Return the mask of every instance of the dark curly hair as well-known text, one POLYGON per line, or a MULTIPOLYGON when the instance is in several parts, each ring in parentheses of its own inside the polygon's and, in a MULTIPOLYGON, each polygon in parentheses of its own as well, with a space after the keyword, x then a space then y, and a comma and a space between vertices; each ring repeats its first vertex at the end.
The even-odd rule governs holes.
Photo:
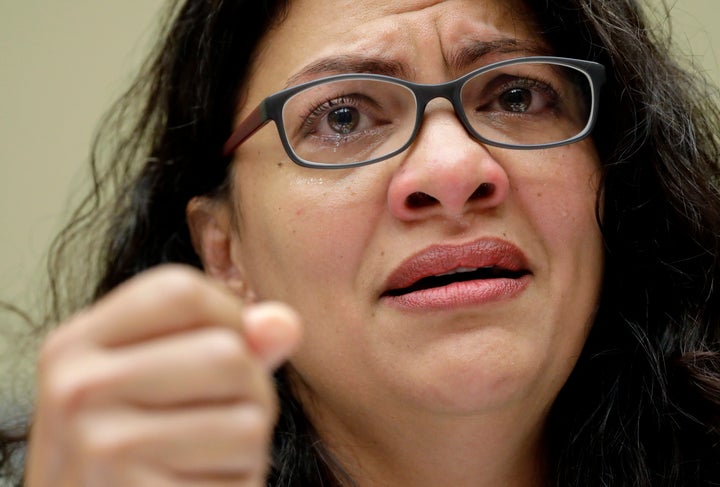
MULTIPOLYGON (((677 60, 666 31, 651 28, 639 0, 527 0, 556 55, 599 61, 606 66, 608 81, 602 92, 600 117, 593 136, 603 163, 603 183, 596 207, 606 246, 605 281, 598 315, 576 368, 553 405, 546 429, 550 454, 550 486, 685 486, 720 485, 720 282, 720 162, 718 101, 713 87, 677 60)), ((191 244, 185 216, 186 203, 196 195, 222 195, 227 186, 229 161, 220 150, 231 129, 237 104, 241 102, 247 70, 261 36, 284 18, 288 0, 188 0, 171 2, 161 40, 131 88, 107 118, 96 141, 92 163, 95 186, 54 244, 50 267, 53 303, 48 322, 57 322, 68 313, 100 297, 131 276, 166 261, 202 266, 191 244), (81 257, 84 268, 66 264, 78 261, 81 257), (92 289, 77 286, 94 282, 92 289)), ((353 484, 323 446, 281 371, 276 376, 282 411, 274 439, 270 486, 331 486, 353 484)), ((4 460, 7 469, 12 439, 7 437, 4 460)))

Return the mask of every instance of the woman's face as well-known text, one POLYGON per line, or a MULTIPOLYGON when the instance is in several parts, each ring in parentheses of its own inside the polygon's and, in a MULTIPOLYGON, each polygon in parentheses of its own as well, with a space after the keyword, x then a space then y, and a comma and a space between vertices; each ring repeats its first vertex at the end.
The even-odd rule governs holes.
MULTIPOLYGON (((382 163, 351 169, 323 170, 304 168, 292 163, 282 148, 276 129, 270 123, 241 146, 235 154, 232 199, 236 222, 231 256, 249 288, 261 299, 283 300, 298 309, 305 322, 304 344, 291 360, 301 395, 313 395, 313 407, 339 415, 372 406, 377 413, 399 409, 452 414, 484 413, 499 408, 545 412, 575 364, 593 319, 602 279, 603 253, 595 212, 600 166, 592 140, 546 150, 510 150, 486 146, 470 138, 447 101, 438 99, 428 105, 421 131, 410 149, 382 163), (495 266, 502 271, 466 274, 457 271, 495 266), (449 273, 440 279, 423 279, 449 273)), ((295 0, 286 19, 267 34, 258 50, 238 119, 247 115, 264 97, 291 84, 344 72, 352 66, 396 65, 408 80, 423 83, 443 83, 491 62, 529 55, 550 54, 521 3, 507 0, 381 0, 295 0)))

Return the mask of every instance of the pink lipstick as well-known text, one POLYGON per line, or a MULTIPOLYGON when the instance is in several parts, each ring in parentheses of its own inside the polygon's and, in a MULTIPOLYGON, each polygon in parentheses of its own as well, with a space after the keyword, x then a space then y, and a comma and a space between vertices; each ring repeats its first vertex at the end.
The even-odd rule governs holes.
POLYGON ((405 260, 390 275, 385 284, 381 299, 392 307, 410 310, 438 310, 485 304, 512 298, 524 290, 530 282, 531 273, 524 253, 516 246, 506 241, 494 239, 482 239, 462 245, 435 245, 427 248, 405 260))

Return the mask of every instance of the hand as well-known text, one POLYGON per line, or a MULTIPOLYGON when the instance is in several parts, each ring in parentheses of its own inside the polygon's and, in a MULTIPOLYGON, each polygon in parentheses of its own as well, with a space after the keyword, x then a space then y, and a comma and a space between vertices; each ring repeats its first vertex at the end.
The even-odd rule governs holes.
POLYGON ((300 340, 299 318, 284 305, 274 303, 244 306, 238 298, 197 271, 177 266, 168 266, 146 272, 124 284, 50 334, 39 355, 36 407, 26 466, 26 487, 155 486, 264 486, 269 446, 277 408, 271 372, 289 356, 300 340))

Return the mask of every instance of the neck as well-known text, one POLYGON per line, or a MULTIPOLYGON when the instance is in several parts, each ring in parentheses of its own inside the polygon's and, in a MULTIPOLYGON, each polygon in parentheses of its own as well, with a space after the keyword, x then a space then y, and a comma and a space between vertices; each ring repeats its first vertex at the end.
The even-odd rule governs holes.
POLYGON ((325 407, 316 400, 301 402, 312 405, 307 412, 329 451, 355 481, 357 487, 369 487, 393 485, 410 485, 418 487, 444 485, 481 487, 502 485, 509 487, 541 486, 545 484, 545 463, 543 443, 543 424, 547 411, 528 411, 527 407, 477 415, 459 415, 435 414, 410 410, 406 407, 391 409, 383 408, 384 414, 364 413, 359 408, 345 415, 337 414, 338 409, 325 407))

